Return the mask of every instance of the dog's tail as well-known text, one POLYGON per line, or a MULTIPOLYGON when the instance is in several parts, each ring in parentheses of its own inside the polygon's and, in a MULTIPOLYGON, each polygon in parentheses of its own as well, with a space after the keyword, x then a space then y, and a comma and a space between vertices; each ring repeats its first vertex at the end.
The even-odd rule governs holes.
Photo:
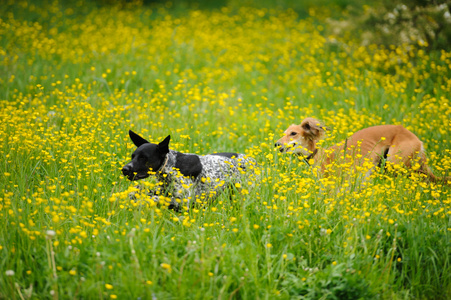
POLYGON ((451 176, 439 177, 435 175, 432 171, 429 166, 425 165, 423 165, 423 167, 417 172, 426 175, 427 179, 432 182, 435 183, 439 183, 447 185, 451 185, 451 176))

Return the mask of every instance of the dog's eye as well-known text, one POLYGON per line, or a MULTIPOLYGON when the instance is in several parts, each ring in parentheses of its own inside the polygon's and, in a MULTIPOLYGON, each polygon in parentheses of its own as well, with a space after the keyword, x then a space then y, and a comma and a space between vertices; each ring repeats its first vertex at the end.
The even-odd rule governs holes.
POLYGON ((135 154, 132 154, 131 157, 133 160, 135 156, 135 154))
POLYGON ((291 132, 290 135, 293 136, 297 135, 297 133, 295 132, 291 132))

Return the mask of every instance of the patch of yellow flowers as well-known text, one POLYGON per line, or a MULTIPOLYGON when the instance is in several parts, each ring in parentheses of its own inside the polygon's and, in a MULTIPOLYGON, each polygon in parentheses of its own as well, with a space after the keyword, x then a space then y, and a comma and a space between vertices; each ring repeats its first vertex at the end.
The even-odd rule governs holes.
MULTIPOLYGON (((365 47, 350 43, 338 52, 327 51, 335 44, 333 37, 324 36, 311 19, 299 20, 293 11, 242 8, 232 14, 227 8, 213 12, 194 10, 183 16, 174 17, 161 8, 157 12, 142 6, 122 10, 114 6, 93 11, 81 19, 72 9, 53 12, 29 3, 22 9, 53 18, 54 27, 47 22, 27 22, 12 14, 0 19, 1 57, 0 141, 1 171, 0 217, 32 240, 42 237, 46 230, 55 229, 59 245, 75 245, 106 232, 125 236, 125 227, 113 227, 115 220, 134 216, 126 224, 146 231, 151 225, 164 219, 184 227, 216 227, 241 232, 235 225, 240 216, 205 222, 198 221, 208 214, 226 212, 238 203, 251 201, 268 220, 252 225, 253 231, 271 227, 271 218, 286 217, 294 232, 314 226, 312 218, 327 219, 330 214, 339 214, 348 230, 373 218, 391 225, 400 217, 408 216, 413 222, 417 216, 426 214, 431 219, 450 218, 450 189, 440 184, 430 184, 399 166, 397 172, 412 175, 393 177, 375 170, 369 178, 362 177, 372 167, 366 164, 354 170, 345 161, 333 167, 343 169, 342 176, 317 178, 317 171, 295 157, 278 153, 272 145, 287 126, 309 116, 319 117, 330 129, 326 138, 318 146, 326 147, 340 141, 361 128, 382 123, 402 124, 420 136, 429 152, 430 160, 438 176, 449 175, 451 168, 451 107, 450 52, 444 51, 434 61, 421 49, 411 47, 385 48, 374 46, 365 47), (256 175, 234 187, 241 191, 230 200, 221 197, 217 203, 172 215, 142 192, 135 201, 128 196, 137 190, 121 176, 120 169, 134 149, 127 136, 129 127, 153 141, 169 133, 176 135, 171 149, 202 154, 218 151, 241 151, 256 159, 259 165, 256 175), (439 83, 431 82, 428 91, 423 83, 431 77, 443 79, 439 83), (417 58, 418 65, 412 65, 411 58, 417 58)), ((146 189, 154 189, 156 182, 150 179, 142 183, 146 189)), ((171 265, 162 262, 161 268, 171 274, 171 265)), ((113 285, 105 284, 105 289, 113 289, 113 285)), ((268 242, 266 249, 274 247, 268 242)))

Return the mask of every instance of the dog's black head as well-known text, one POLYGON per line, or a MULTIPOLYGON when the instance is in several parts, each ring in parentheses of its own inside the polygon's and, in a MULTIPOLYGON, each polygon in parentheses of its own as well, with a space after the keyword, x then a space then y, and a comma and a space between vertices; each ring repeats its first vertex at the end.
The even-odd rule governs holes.
POLYGON ((170 136, 167 136, 163 141, 158 144, 154 144, 149 142, 137 134, 130 130, 129 129, 129 134, 132 141, 138 148, 133 152, 131 161, 122 168, 122 174, 132 181, 147 178, 150 174, 150 172, 157 172, 163 165, 169 150, 169 146, 170 136))

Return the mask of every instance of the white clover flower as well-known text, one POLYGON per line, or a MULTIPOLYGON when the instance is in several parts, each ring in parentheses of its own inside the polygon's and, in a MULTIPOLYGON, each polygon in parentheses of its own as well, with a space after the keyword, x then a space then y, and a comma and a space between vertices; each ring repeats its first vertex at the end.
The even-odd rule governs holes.
POLYGON ((49 239, 54 238, 52 237, 56 236, 56 232, 53 230, 47 230, 46 233, 46 237, 49 239))

